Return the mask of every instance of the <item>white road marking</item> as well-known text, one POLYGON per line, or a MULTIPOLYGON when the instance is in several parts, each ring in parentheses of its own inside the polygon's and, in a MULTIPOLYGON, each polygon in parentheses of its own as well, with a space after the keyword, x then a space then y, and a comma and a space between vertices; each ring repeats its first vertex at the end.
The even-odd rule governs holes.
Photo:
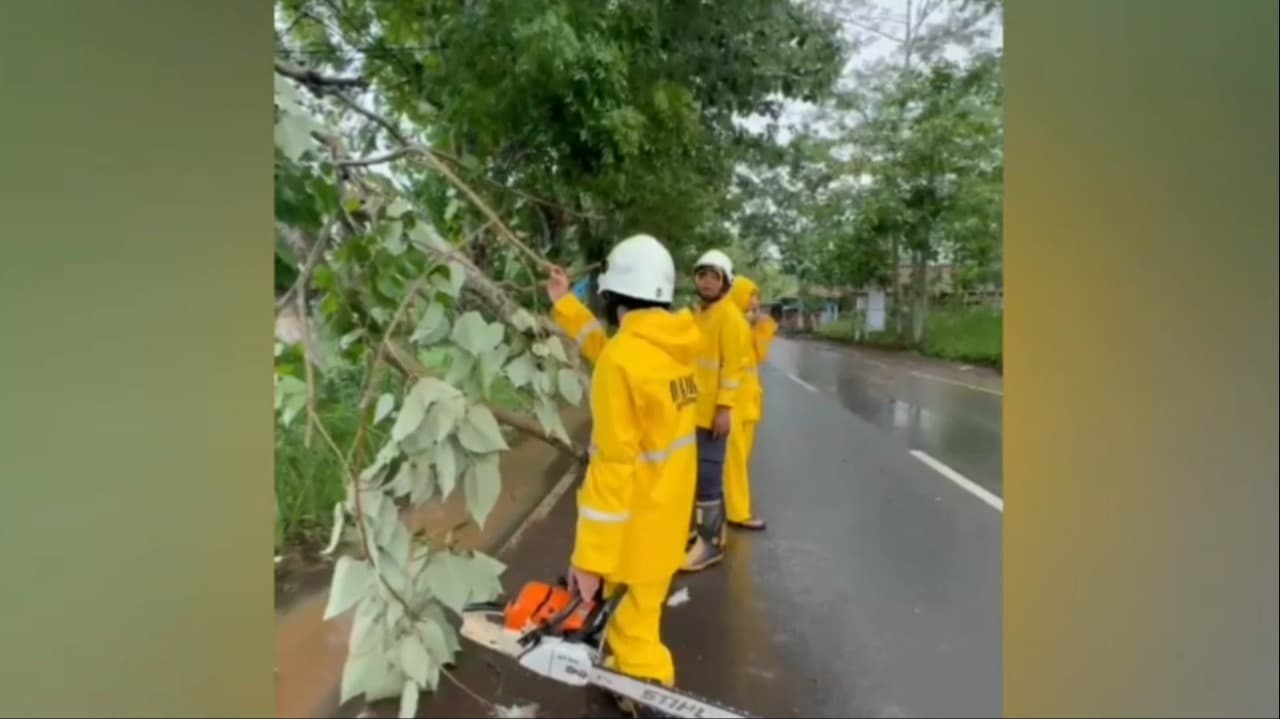
POLYGON ((973 482, 941 462, 921 450, 911 450, 910 454, 942 475, 998 511, 1003 512, 1003 500, 989 491, 973 482))
POLYGON ((792 373, 788 372, 786 374, 790 379, 804 387, 810 391, 816 393, 820 393, 821 390, 792 373))
POLYGON ((912 375, 922 378, 954 385, 1002 397, 1003 395, 1002 391, 964 382, 954 380, 924 372, 915 371, 911 371, 912 375))

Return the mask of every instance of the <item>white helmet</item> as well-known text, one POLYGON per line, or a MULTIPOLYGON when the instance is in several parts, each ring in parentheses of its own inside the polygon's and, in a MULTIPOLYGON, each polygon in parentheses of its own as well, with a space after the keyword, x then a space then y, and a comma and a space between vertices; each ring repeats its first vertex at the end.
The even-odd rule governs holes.
POLYGON ((675 280, 674 262, 670 253, 658 240, 648 235, 641 234, 626 238, 614 246, 607 258, 605 271, 598 279, 599 293, 607 291, 638 300, 666 303, 672 303, 675 280))
POLYGON ((695 264, 695 270, 704 267, 711 267, 720 270, 725 277, 726 283, 732 283, 733 279, 733 269, 732 260, 722 251, 713 249, 703 254, 695 264))

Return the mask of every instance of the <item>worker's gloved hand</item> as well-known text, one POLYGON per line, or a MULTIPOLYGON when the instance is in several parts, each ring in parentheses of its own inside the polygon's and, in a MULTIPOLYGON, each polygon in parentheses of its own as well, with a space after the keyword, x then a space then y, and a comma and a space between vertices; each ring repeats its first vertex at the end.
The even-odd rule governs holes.
POLYGON ((714 438, 719 439, 728 436, 731 426, 731 410, 727 407, 717 407, 712 426, 712 433, 714 438))
POLYGON ((584 602, 594 600, 600 591, 603 578, 596 574, 570 566, 568 574, 568 587, 571 592, 576 591, 584 602))
POLYGON ((551 269, 546 286, 548 296, 553 304, 557 302, 569 293, 569 278, 563 269, 557 266, 551 269))

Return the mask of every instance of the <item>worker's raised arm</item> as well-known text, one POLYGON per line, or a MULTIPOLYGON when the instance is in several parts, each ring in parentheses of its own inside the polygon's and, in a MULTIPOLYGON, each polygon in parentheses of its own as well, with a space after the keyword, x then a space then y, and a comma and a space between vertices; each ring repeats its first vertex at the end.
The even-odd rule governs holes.
POLYGON ((590 310, 570 292, 568 276, 561 267, 552 267, 546 285, 547 294, 552 303, 552 319, 576 344, 583 355, 589 362, 595 363, 608 339, 603 327, 590 310))
POLYGON ((753 363, 751 358, 755 350, 749 328, 745 318, 735 306, 726 306, 722 308, 726 315, 720 324, 719 341, 720 367, 718 387, 716 389, 716 406, 735 407, 737 395, 742 387, 745 374, 753 363))
POLYGON ((607 341, 607 336, 600 322, 586 306, 572 294, 566 294, 554 303, 552 310, 552 317, 555 322, 575 343, 585 358, 593 363, 597 360, 607 341))
POLYGON ((578 494, 578 521, 571 563, 577 569, 607 577, 617 566, 622 550, 626 527, 629 520, 637 461, 640 455, 640 428, 635 412, 630 384, 622 367, 610 360, 598 366, 593 374, 590 396, 593 424, 591 454, 584 483, 578 494))

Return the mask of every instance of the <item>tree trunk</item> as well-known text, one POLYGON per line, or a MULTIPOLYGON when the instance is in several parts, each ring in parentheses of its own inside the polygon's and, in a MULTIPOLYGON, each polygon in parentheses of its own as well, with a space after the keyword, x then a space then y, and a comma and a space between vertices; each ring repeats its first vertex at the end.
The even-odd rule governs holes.
POLYGON ((928 309, 928 266, 926 252, 918 251, 914 254, 912 271, 911 332, 911 344, 918 347, 923 340, 925 321, 928 309))

